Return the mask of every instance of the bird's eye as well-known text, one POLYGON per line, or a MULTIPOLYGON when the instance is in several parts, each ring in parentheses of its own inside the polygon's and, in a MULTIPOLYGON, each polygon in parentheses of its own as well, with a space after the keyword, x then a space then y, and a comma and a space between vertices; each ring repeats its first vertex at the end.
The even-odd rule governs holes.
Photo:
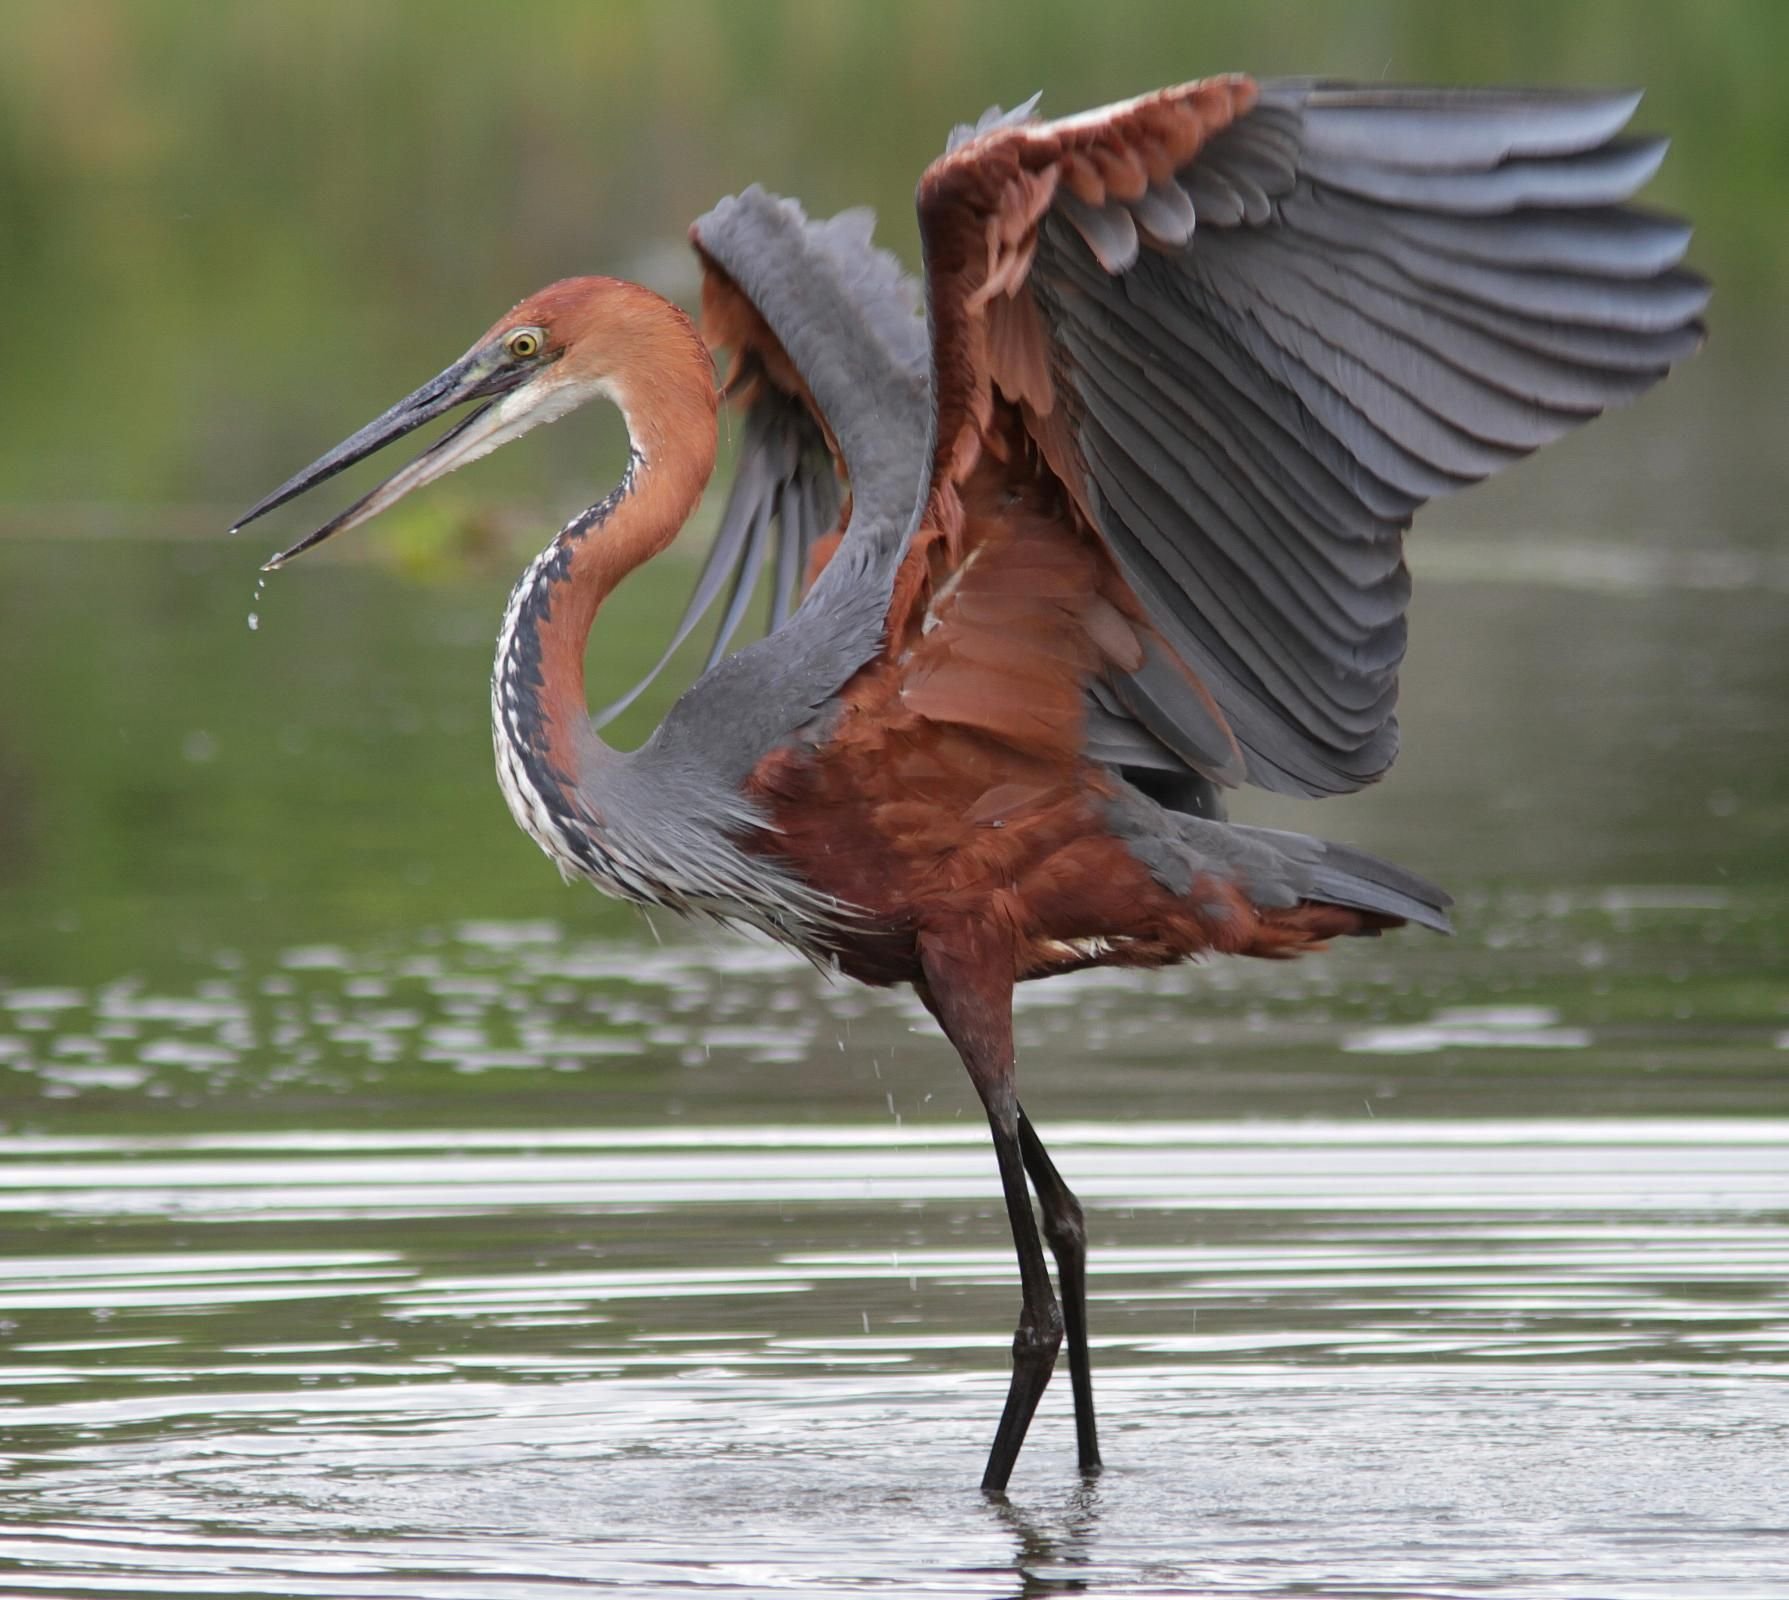
POLYGON ((529 359, 537 355, 542 347, 542 337, 538 331, 531 329, 517 329, 508 334, 504 342, 508 354, 515 359, 529 359))

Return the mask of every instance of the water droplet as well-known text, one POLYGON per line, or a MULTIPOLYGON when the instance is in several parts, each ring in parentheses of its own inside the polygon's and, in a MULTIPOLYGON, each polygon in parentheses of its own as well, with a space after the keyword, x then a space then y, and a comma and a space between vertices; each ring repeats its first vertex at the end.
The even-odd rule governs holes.
POLYGON ((247 620, 248 626, 251 631, 257 631, 259 626, 259 618, 258 613, 251 611, 248 615, 247 620))

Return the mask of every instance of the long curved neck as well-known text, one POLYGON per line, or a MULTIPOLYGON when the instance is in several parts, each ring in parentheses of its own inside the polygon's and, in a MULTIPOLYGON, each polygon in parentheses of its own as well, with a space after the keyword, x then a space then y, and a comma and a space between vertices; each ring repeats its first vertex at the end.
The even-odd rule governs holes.
POLYGON ((500 778, 515 818, 566 871, 591 870, 576 840, 567 837, 578 811, 574 799, 586 765, 607 751, 589 727, 584 675, 585 648, 600 607, 625 577, 668 546, 695 508, 713 470, 717 443, 715 394, 706 350, 685 322, 693 348, 630 379, 605 377, 591 387, 616 401, 626 420, 631 447, 628 468, 616 490, 569 522, 524 573, 511 596, 500 637, 493 679, 493 727, 500 778))

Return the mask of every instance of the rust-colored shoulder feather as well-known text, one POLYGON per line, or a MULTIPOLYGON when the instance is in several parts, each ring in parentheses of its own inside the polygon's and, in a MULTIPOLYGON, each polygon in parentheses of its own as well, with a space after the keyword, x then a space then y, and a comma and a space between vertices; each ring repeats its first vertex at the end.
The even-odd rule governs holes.
POLYGON ((1163 193, 1209 137, 1249 108, 1257 95, 1253 80, 1235 75, 1179 86, 1080 117, 997 129, 961 145, 928 168, 920 183, 918 204, 931 294, 938 444, 924 523, 952 541, 959 530, 954 490, 969 476, 986 442, 996 389, 1043 419, 1055 408, 1046 336, 1026 279, 1036 250, 1040 223, 1062 193, 1091 240, 1128 236, 1133 253, 1139 238, 1130 207, 1150 216, 1169 211, 1167 201, 1148 209, 1151 193, 1163 193))

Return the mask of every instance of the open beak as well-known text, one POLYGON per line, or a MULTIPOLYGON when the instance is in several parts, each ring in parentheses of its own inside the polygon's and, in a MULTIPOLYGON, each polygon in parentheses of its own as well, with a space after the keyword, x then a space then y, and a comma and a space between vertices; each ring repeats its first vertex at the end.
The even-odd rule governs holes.
POLYGON ((485 401, 422 454, 313 533, 266 561, 263 570, 275 570, 336 534, 367 521, 414 490, 489 452, 532 425, 536 401, 543 369, 522 367, 505 359, 500 349, 481 345, 263 498, 233 525, 232 532, 348 468, 392 442, 471 400, 485 401))

